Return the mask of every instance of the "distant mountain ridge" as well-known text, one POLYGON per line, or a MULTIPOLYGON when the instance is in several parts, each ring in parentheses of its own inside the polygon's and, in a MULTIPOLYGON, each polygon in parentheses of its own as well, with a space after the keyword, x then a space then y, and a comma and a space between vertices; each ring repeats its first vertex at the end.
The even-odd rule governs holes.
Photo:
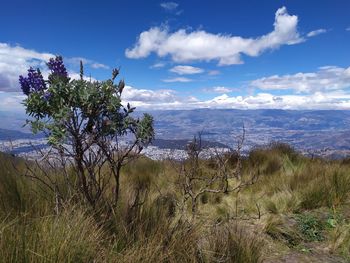
POLYGON ((177 126, 185 124, 193 125, 197 124, 202 127, 206 126, 210 127, 215 125, 224 128, 228 128, 234 126, 240 128, 242 124, 259 127, 272 128, 298 129, 307 130, 316 130, 336 128, 337 129, 350 129, 350 110, 292 110, 278 110, 274 109, 264 110, 247 110, 225 109, 199 109, 195 110, 177 110, 151 111, 149 112, 153 115, 158 126, 177 126))
POLYGON ((39 139, 44 137, 43 134, 34 134, 21 131, 17 130, 13 130, 5 129, 0 128, 0 140, 13 140, 26 139, 30 140, 39 139))
POLYGON ((203 133, 203 140, 219 142, 234 148, 238 137, 242 135, 243 126, 245 127, 246 137, 244 146, 249 149, 255 146, 267 144, 272 141, 281 141, 290 144, 302 152, 312 152, 316 151, 321 152, 327 150, 328 154, 345 156, 350 153, 350 110, 249 110, 222 109, 199 109, 195 110, 180 110, 150 111, 149 113, 153 115, 155 120, 155 129, 157 133, 157 138, 166 139, 179 139, 190 138, 199 132, 203 133))
MULTIPOLYGON (((302 152, 321 152, 328 151, 328 154, 345 156, 350 155, 350 110, 283 110, 273 109, 251 110, 223 109, 196 109, 192 110, 170 110, 144 111, 153 115, 155 123, 156 139, 154 145, 160 148, 175 147, 183 149, 187 142, 200 132, 203 140, 234 148, 237 142, 238 136, 242 135, 243 125, 245 128, 246 134, 244 146, 246 150, 259 145, 264 145, 272 141, 281 141, 290 144, 302 152)), ((0 139, 31 139, 40 138, 40 135, 30 135, 28 127, 23 130, 22 126, 25 121, 25 115, 4 112, 0 112, 0 139)), ((135 115, 142 115, 143 111, 137 110, 135 115)))

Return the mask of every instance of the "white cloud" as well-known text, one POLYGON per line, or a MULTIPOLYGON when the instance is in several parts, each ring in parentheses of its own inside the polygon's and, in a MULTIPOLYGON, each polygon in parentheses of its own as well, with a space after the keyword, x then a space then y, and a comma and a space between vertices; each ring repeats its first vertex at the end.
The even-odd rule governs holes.
POLYGON ((346 68, 337 67, 333 66, 327 66, 325 67, 321 67, 317 72, 305 73, 297 73, 293 75, 284 75, 280 76, 276 75, 268 77, 261 78, 253 81, 250 84, 252 87, 259 88, 263 90, 293 90, 299 93, 309 93, 319 91, 324 91, 341 90, 350 87, 350 67, 346 68))
POLYGON ((276 96, 272 94, 264 93, 257 94, 256 96, 249 96, 243 99, 237 100, 237 98, 228 98, 227 102, 229 103, 232 101, 243 108, 256 109, 264 109, 262 108, 271 109, 294 109, 298 110, 303 109, 349 109, 350 103, 350 94, 331 93, 327 93, 317 92, 315 94, 303 95, 288 95, 276 96))
POLYGON ((91 66, 92 68, 97 69, 109 69, 110 67, 104 64, 100 63, 92 63, 91 66))
POLYGON ((202 90, 208 92, 215 92, 223 94, 210 99, 201 100, 195 97, 181 98, 175 92, 167 91, 169 93, 159 93, 158 91, 152 94, 156 97, 151 103, 139 100, 136 105, 141 108, 164 109, 184 109, 207 108, 224 108, 247 109, 291 109, 296 110, 307 109, 311 110, 324 109, 340 109, 338 110, 350 109, 350 67, 344 68, 333 66, 320 67, 318 71, 309 73, 298 73, 293 75, 273 76, 255 80, 250 83, 251 87, 267 90, 256 94, 235 96, 230 96, 227 94, 238 89, 222 86, 218 86, 202 90), (268 90, 290 90, 289 94, 277 95, 266 91, 268 90), (162 94, 161 99, 157 99, 157 93, 162 94))
POLYGON ((211 93, 222 93, 220 94, 228 93, 239 90, 235 88, 231 88, 223 86, 215 86, 217 87, 207 88, 203 89, 203 91, 211 93))
POLYGON ((328 31, 325 29, 319 29, 312 31, 307 34, 307 37, 312 37, 316 36, 320 34, 326 33, 328 31))
POLYGON ((21 93, 17 92, 10 92, 12 93, 6 92, 0 92, 0 110, 3 111, 20 111, 24 112, 24 108, 22 103, 24 99, 26 96, 21 93))
POLYGON ((155 67, 155 69, 164 67, 165 65, 165 63, 161 62, 157 62, 159 63, 156 63, 150 66, 151 69, 154 69, 155 67))
POLYGON ((243 96, 230 97, 225 94, 214 98, 214 99, 198 103, 198 106, 202 107, 219 108, 227 108, 250 109, 294 109, 298 110, 303 109, 349 109, 350 105, 350 94, 336 93, 328 93, 316 92, 318 93, 307 95, 287 95, 277 96, 267 93, 260 93, 256 95, 243 97, 243 96))
POLYGON ((319 109, 350 109, 350 93, 336 91, 328 93, 318 92, 314 94, 302 95, 284 95, 278 96, 267 93, 259 93, 255 95, 243 96, 229 96, 225 94, 206 100, 200 100, 194 97, 190 97, 184 98, 177 96, 175 92, 170 90, 161 91, 140 90, 129 87, 129 91, 131 95, 122 95, 124 100, 141 109, 158 109, 162 110, 167 109, 184 109, 207 108, 262 109, 291 109, 295 110, 308 109, 312 110, 319 109))
MULTIPOLYGON (((185 97, 181 97, 177 95, 176 91, 172 90, 160 90, 138 89, 130 86, 126 86, 122 95, 122 103, 129 103, 133 106, 139 109, 156 109, 160 110, 171 109, 185 109, 208 108, 243 109, 288 109, 297 110, 306 109, 310 110, 327 109, 335 109, 344 110, 350 108, 350 93, 345 91, 317 92, 313 94, 295 95, 281 95, 277 96, 273 94, 263 92, 254 95, 240 96, 231 96, 224 94, 215 97, 211 99, 201 100, 193 96, 185 97)), ((23 110, 23 106, 21 103, 23 97, 20 93, 10 92, 0 93, 0 109, 9 111, 16 110, 23 110)))
POLYGON ((227 93, 232 92, 232 89, 230 88, 225 87, 221 86, 217 86, 219 87, 214 87, 213 90, 214 92, 221 93, 227 93))
POLYGON ((128 102, 133 106, 139 109, 150 109, 154 110, 159 109, 159 110, 166 109, 179 109, 186 108, 188 103, 194 103, 198 102, 197 98, 192 96, 184 98, 177 96, 176 91, 172 90, 158 90, 138 89, 130 86, 126 86, 123 91, 122 96, 122 101, 125 105, 128 102))
POLYGON ((210 70, 209 72, 208 70, 208 75, 211 76, 213 76, 221 74, 219 70, 210 70))
POLYGON ((164 2, 159 5, 166 11, 172 13, 176 15, 179 15, 183 13, 183 10, 179 10, 178 8, 179 4, 175 2, 164 2))
POLYGON ((144 89, 137 89, 130 86, 125 86, 125 87, 122 94, 122 99, 127 101, 138 102, 148 103, 151 102, 172 102, 176 101, 175 91, 171 90, 156 90, 156 91, 144 89))
POLYGON ((20 74, 25 74, 29 66, 37 67, 41 67, 45 66, 45 61, 54 56, 53 54, 47 53, 40 53, 33 50, 26 49, 19 46, 11 46, 5 43, 0 43, 0 90, 5 91, 19 91, 18 78, 20 74))
POLYGON ((170 11, 175 10, 178 6, 178 4, 174 2, 164 2, 160 4, 161 7, 168 11, 170 11))
POLYGON ((186 82, 190 82, 194 80, 188 78, 182 77, 176 77, 174 78, 170 78, 162 80, 164 82, 170 83, 175 82, 181 82, 185 83, 186 82))
POLYGON ((87 65, 94 69, 109 69, 111 68, 107 65, 97 62, 93 60, 81 57, 73 57, 71 58, 65 58, 65 62, 67 63, 76 64, 74 65, 79 65, 81 60, 83 62, 84 66, 88 66, 87 65))
POLYGON ((186 65, 179 65, 170 69, 171 72, 181 75, 197 74, 205 72, 204 71, 204 70, 200 68, 186 65))
POLYGON ((298 17, 294 15, 289 15, 286 8, 282 7, 277 10, 275 14, 274 31, 256 38, 244 38, 239 36, 235 36, 220 34, 214 34, 201 30, 189 32, 183 29, 171 33, 168 28, 153 27, 146 31, 142 32, 133 48, 126 49, 125 53, 128 58, 138 59, 149 56, 152 52, 156 53, 159 57, 171 56, 172 60, 176 62, 207 61, 218 60, 220 65, 226 65, 239 64, 243 63, 241 59, 241 54, 252 56, 258 56, 266 50, 278 48, 283 45, 293 45, 304 41, 297 30, 298 17))
MULTIPOLYGON (((68 74, 71 79, 79 80, 80 78, 80 73, 75 72, 71 71, 68 71, 68 74)), ((84 80, 93 82, 96 81, 97 81, 97 79, 93 77, 85 75, 83 77, 84 80)))

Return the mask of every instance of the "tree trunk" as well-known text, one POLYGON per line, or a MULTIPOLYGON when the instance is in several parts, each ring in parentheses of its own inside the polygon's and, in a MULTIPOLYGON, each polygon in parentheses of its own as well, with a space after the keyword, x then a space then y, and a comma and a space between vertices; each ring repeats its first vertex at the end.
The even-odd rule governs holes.
POLYGON ((116 206, 118 202, 119 198, 120 184, 120 175, 121 165, 118 163, 115 168, 114 175, 115 180, 115 184, 114 201, 114 206, 116 206))

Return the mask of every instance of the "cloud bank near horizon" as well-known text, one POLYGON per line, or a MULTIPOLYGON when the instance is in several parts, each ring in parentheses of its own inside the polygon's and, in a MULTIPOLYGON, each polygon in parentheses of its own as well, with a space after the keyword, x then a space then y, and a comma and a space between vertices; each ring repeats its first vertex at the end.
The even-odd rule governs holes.
POLYGON ((220 109, 273 109, 296 110, 318 110, 322 109, 335 110, 346 110, 350 109, 350 93, 342 91, 324 92, 317 92, 313 94, 293 95, 281 95, 277 96, 266 92, 260 92, 254 95, 240 96, 229 95, 225 93, 208 100, 200 100, 194 96, 182 97, 178 96, 176 92, 171 90, 159 90, 155 91, 147 90, 141 90, 127 86, 122 98, 125 103, 127 102, 141 109, 154 110, 187 109, 207 108, 220 109), (137 97, 133 95, 138 94, 137 97))
MULTIPOLYGON (((260 92, 254 95, 240 96, 229 95, 225 93, 208 100, 201 100, 193 96, 181 97, 175 90, 158 90, 138 89, 130 86, 126 86, 123 92, 122 99, 123 103, 128 103, 142 110, 185 110, 202 108, 223 109, 272 109, 295 110, 350 110, 350 93, 343 91, 321 92, 319 91, 313 94, 285 95, 274 95, 270 93, 260 92)), ((15 92, 0 92, 0 111, 24 111, 23 107, 21 103, 24 97, 21 93, 15 92)), ((221 86, 220 90, 225 89, 221 86)))

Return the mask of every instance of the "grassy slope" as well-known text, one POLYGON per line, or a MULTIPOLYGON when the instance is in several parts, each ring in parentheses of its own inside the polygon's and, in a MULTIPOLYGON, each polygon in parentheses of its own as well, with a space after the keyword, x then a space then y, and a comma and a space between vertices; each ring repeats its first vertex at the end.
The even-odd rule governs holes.
POLYGON ((0 192, 0 262, 262 262, 350 262, 350 214, 349 209, 350 177, 350 162, 311 159, 300 156, 287 147, 276 146, 269 149, 255 149, 243 163, 244 176, 253 173, 260 173, 258 183, 236 194, 207 195, 200 199, 199 216, 190 223, 179 220, 179 213, 173 201, 181 198, 181 192, 176 183, 178 176, 170 162, 156 162, 143 158, 123 170, 122 197, 117 213, 111 220, 103 221, 82 205, 67 203, 64 209, 59 215, 55 215, 53 203, 54 196, 26 178, 19 176, 24 167, 22 161, 5 155, 0 155, 1 177, 0 192), (137 195, 140 200, 140 205, 133 205, 137 195))

